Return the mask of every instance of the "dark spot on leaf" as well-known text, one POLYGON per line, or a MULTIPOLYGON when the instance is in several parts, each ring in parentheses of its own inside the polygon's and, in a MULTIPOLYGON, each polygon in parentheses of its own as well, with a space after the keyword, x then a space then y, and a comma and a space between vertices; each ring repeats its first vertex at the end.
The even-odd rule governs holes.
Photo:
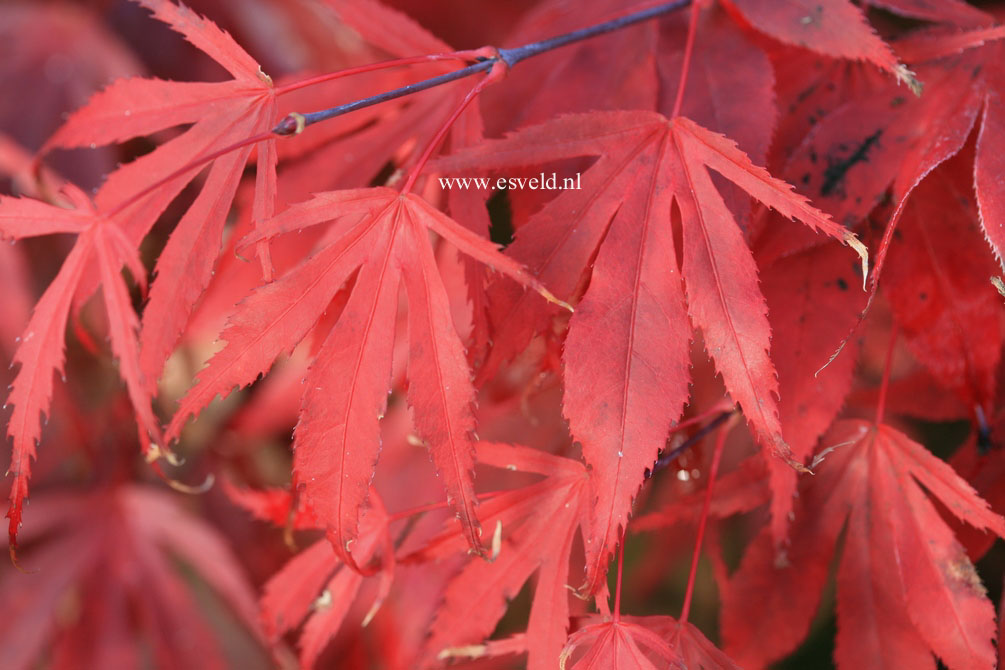
POLYGON ((816 89, 817 85, 816 82, 804 90, 799 93, 796 99, 800 103, 804 101, 812 95, 816 89))
MULTIPOLYGON (((824 178, 820 191, 821 196, 828 196, 838 188, 851 168, 858 163, 868 161, 868 151, 878 142, 884 130, 878 129, 871 135, 865 138, 859 146, 845 159, 829 159, 829 164, 824 173, 824 178)), ((841 152, 847 151, 847 145, 841 142, 838 147, 841 152)))
POLYGON ((848 291, 848 284, 845 279, 839 277, 836 281, 838 288, 842 291, 848 291))

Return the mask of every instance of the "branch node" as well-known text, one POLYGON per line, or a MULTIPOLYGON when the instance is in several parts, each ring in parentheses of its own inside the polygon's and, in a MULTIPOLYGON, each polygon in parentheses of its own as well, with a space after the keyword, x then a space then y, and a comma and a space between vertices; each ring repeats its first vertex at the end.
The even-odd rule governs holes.
POLYGON ((299 113, 293 112, 289 114, 272 129, 273 134, 285 137, 298 135, 303 132, 306 126, 306 117, 299 113))

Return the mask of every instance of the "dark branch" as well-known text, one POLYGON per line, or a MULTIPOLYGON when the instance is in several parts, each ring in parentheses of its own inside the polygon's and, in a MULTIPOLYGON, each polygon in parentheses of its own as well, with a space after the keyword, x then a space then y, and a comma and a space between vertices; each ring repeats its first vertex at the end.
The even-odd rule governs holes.
POLYGON ((665 3, 592 26, 541 41, 510 49, 499 49, 500 58, 510 67, 523 60, 566 45, 618 30, 639 23, 658 17, 662 15, 689 5, 692 0, 676 0, 672 2, 665 3))
POLYGON ((273 129, 273 133, 279 135, 288 135, 295 134, 307 126, 387 101, 409 95, 467 77, 480 72, 489 70, 498 59, 493 58, 484 60, 461 69, 386 92, 327 109, 302 115, 302 123, 298 124, 296 118, 290 115, 285 118, 273 129))
POLYGON ((445 84, 482 72, 490 70, 495 63, 501 60, 509 67, 529 58, 570 44, 614 31, 655 18, 689 5, 692 0, 675 0, 595 25, 541 41, 510 49, 498 49, 498 57, 485 59, 461 69, 396 89, 324 110, 303 114, 292 114, 286 117, 272 130, 273 134, 284 136, 298 134, 307 126, 387 101, 402 97, 445 84))
POLYGON ((736 411, 732 410, 721 413, 717 417, 697 431, 680 445, 660 456, 654 465, 648 472, 646 476, 648 478, 657 472, 665 469, 685 451, 700 441, 724 422, 736 411))

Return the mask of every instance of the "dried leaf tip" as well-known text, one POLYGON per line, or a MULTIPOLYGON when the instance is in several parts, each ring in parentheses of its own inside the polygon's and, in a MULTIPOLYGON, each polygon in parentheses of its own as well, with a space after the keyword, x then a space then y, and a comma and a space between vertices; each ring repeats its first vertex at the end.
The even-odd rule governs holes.
POLYGON ((485 655, 487 651, 487 645, 482 644, 472 645, 445 648, 440 651, 437 656, 437 660, 443 661, 455 658, 461 658, 476 659, 485 655))
POLYGON ((854 233, 846 232, 844 236, 844 243, 849 246, 858 254, 861 259, 862 266, 863 290, 867 290, 867 283, 869 271, 869 260, 868 251, 866 247, 857 237, 854 233))
POLYGON ((917 97, 921 96, 923 88, 923 83, 916 78, 915 73, 902 64, 898 64, 894 71, 897 80, 907 85, 910 89, 917 97))
POLYGON ((165 480, 172 489, 184 493, 192 495, 200 495, 209 491, 213 486, 215 482, 215 476, 210 472, 201 484, 195 486, 186 484, 172 478, 165 478, 165 480))
POLYGON ((19 562, 17 556, 17 547, 16 543, 11 543, 9 546, 9 554, 12 565, 21 573, 27 575, 39 573, 39 569, 28 569, 23 567, 19 562))
POLYGON ((165 460, 172 466, 177 467, 183 464, 185 460, 178 456, 169 448, 162 448, 155 442, 150 442, 149 448, 146 453, 145 458, 148 464, 153 464, 161 459, 165 460))
POLYGON ((500 554, 501 550, 502 524, 502 520, 497 520, 495 528, 492 537, 490 549, 490 553, 486 560, 489 562, 494 562, 500 554))
POLYGON ((559 657, 559 666, 560 670, 566 670, 566 666, 569 658, 575 649, 566 646, 562 651, 559 657))
POLYGON ((802 474, 808 474, 812 475, 815 474, 811 469, 799 461, 789 457, 785 459, 785 460, 788 465, 798 472, 802 474))
POLYGON ((259 66, 257 74, 260 80, 264 83, 270 87, 274 86, 272 78, 269 75, 265 73, 263 69, 259 66))
POLYGON ((1005 298, 1005 282, 1003 282, 1002 278, 997 276, 992 276, 990 279, 991 282, 1000 294, 1005 298))
POLYGON ((814 474, 812 470, 800 461, 794 458, 790 447, 779 435, 774 446, 774 455, 781 459, 789 466, 801 474, 814 474))
POLYGON ((385 600, 386 594, 384 594, 377 597, 364 617, 361 623, 361 628, 366 628, 377 614, 380 610, 385 600))
POLYGON ((854 444, 854 441, 845 441, 825 448, 813 457, 810 467, 815 468, 821 464, 829 454, 842 447, 854 444))
POLYGON ((547 289, 538 284, 535 284, 535 288, 539 294, 549 302, 558 306, 566 310, 571 313, 574 313, 574 308, 567 302, 558 298, 547 289))

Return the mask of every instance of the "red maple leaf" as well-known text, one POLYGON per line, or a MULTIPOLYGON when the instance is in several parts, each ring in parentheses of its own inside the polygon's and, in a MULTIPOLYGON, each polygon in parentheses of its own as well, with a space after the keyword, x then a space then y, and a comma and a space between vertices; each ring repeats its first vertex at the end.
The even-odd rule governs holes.
POLYGON ((154 658, 159 667, 226 667, 225 656, 203 615, 204 605, 192 590, 187 576, 179 573, 173 562, 179 560, 190 568, 230 606, 247 629, 259 636, 253 595, 236 557, 215 530, 179 507, 173 496, 142 486, 116 486, 86 495, 59 493, 37 496, 32 505, 34 522, 24 531, 25 539, 33 544, 26 556, 38 574, 26 575, 8 566, 0 584, 6 615, 0 623, 0 667, 15 669, 34 667, 43 657, 55 668, 104 667, 138 667, 154 658))
POLYGON ((787 561, 778 563, 767 528, 752 544, 723 596, 722 623, 726 650, 743 665, 759 666, 791 651, 806 633, 828 575, 828 567, 844 528, 844 545, 837 573, 838 636, 835 657, 839 668, 935 668, 934 653, 952 669, 996 667, 994 610, 967 555, 935 507, 932 497, 960 521, 1005 537, 1005 523, 948 465, 896 429, 854 419, 837 423, 823 440, 822 462, 802 490, 787 561), (755 617, 740 603, 762 603, 755 617))
POLYGON ((1002 534, 1002 302, 988 280, 1005 260, 1003 9, 956 0, 588 0, 518 0, 472 11, 448 0, 402 3, 431 30, 378 0, 218 3, 219 17, 249 48, 175 0, 136 0, 195 46, 114 39, 124 24, 151 27, 147 16, 0 7, 0 36, 16 46, 0 72, 12 91, 31 81, 31 96, 0 101, 0 119, 28 146, 66 118, 42 152, 91 185, 123 157, 92 198, 0 137, 0 169, 23 198, 0 197, 0 237, 33 240, 0 251, 0 352, 8 353, 14 474, 9 511, 12 554, 30 483, 38 512, 18 539, 37 576, 0 572, 0 666, 223 666, 234 647, 189 591, 191 577, 222 595, 260 640, 271 645, 278 665, 317 666, 330 646, 340 667, 528 667, 532 670, 735 668, 689 621, 706 620, 713 602, 697 580, 703 551, 718 587, 723 645, 748 668, 769 665, 797 648, 835 576, 838 668, 992 670, 1001 629, 980 578, 995 582, 993 544, 1002 534), (127 481, 132 471, 110 447, 134 416, 151 461, 185 432, 185 454, 202 470, 224 468, 252 482, 292 480, 288 490, 228 490, 252 514, 309 541, 290 561, 246 541, 238 558, 265 570, 257 623, 239 565, 217 535, 163 495, 127 481), (72 115, 47 102, 81 99, 112 70, 90 67, 87 49, 113 60, 145 62, 165 78, 220 65, 216 82, 119 79, 72 115), (936 457, 952 445, 938 437, 929 450, 882 421, 884 410, 927 422, 967 422, 972 431, 949 465, 936 457), (693 561, 680 616, 621 616, 622 592, 641 611, 667 611, 663 588, 686 552, 693 561), (511 180, 544 170, 575 176, 578 189, 514 188, 511 180), (75 345, 99 355, 104 342, 125 386, 119 390, 75 345), (151 301, 139 321, 133 308, 146 297, 146 252, 160 253, 151 301), (763 520, 738 569, 726 567, 739 533, 763 520), (865 252, 852 231, 878 250, 871 276, 834 238, 865 252), (153 395, 181 404, 163 436, 153 395), (622 551, 612 609, 605 576, 612 548, 622 551), (570 317, 546 305, 544 285, 578 308, 570 317), (525 45, 452 52, 447 42, 525 45), (60 492, 73 482, 107 482, 100 492, 60 492), (272 83, 257 63, 279 72, 308 71, 272 83), (474 188, 445 177, 492 174, 474 188), (722 423, 712 453, 699 441, 722 423), (742 410, 750 431, 730 432, 742 410), (102 144, 101 152, 48 153, 102 144), (278 144, 269 128, 297 133, 278 144), (502 255, 489 240, 512 240, 502 255))
POLYGON ((583 176, 590 189, 563 192, 547 207, 577 213, 573 219, 543 215, 521 228, 520 235, 545 250, 529 268, 560 296, 572 300, 580 276, 592 261, 589 287, 571 320, 564 353, 566 383, 564 408, 573 436, 582 443, 597 498, 587 544, 589 585, 595 591, 646 469, 651 466, 688 398, 689 320, 703 331, 705 344, 734 400, 740 403, 758 440, 791 461, 776 411, 777 379, 767 352, 770 339, 766 305, 758 287, 756 266, 741 233, 708 172, 714 170, 765 204, 853 246, 865 259, 865 250, 850 233, 747 158, 732 142, 680 116, 671 120, 649 112, 596 113, 565 116, 439 161, 443 169, 492 168, 533 164, 581 156, 601 156, 583 176), (671 213, 675 204, 683 220, 683 273, 687 300, 677 272, 671 213))
POLYGON ((72 308, 90 295, 82 284, 89 270, 95 271, 101 286, 111 345, 136 415, 144 452, 154 460, 160 455, 156 445, 151 445, 148 435, 159 442, 160 427, 151 407, 151 398, 140 366, 137 333, 138 323, 126 283, 120 272, 125 268, 145 289, 146 272, 135 249, 118 223, 99 212, 84 193, 69 183, 62 189, 73 209, 54 206, 37 200, 0 196, 0 237, 14 240, 60 233, 77 234, 76 241, 56 276, 36 305, 13 358, 20 366, 6 402, 14 406, 6 432, 13 440, 13 453, 10 471, 14 476, 8 509, 10 546, 13 556, 24 501, 27 497, 31 466, 41 434, 41 418, 48 414, 53 392, 53 373, 63 373, 65 331, 72 308))
POLYGON ((571 635, 560 657, 560 669, 571 670, 654 670, 666 668, 670 670, 740 670, 738 666, 719 650, 695 627, 689 622, 682 627, 670 616, 619 617, 615 620, 590 617, 593 621, 571 635), (576 652, 579 647, 585 648, 581 655, 576 652), (575 654, 579 656, 569 665, 575 654))
POLYGON ((266 371, 281 352, 291 350, 314 327, 341 287, 350 279, 354 283, 343 313, 314 358, 306 378, 294 446, 294 480, 317 513, 341 559, 354 566, 348 545, 356 539, 360 509, 366 497, 380 446, 378 421, 384 415, 389 387, 394 327, 400 283, 404 283, 409 302, 409 404, 414 408, 417 432, 427 442, 452 506, 463 521, 471 547, 481 548, 473 484, 473 390, 462 343, 452 324, 448 303, 433 254, 428 232, 435 231, 463 253, 549 296, 548 292, 511 259, 416 196, 384 188, 327 192, 285 211, 243 244, 333 221, 328 244, 281 279, 258 289, 238 305, 221 337, 228 345, 211 359, 195 387, 186 395, 167 432, 168 439, 176 437, 187 418, 204 408, 217 394, 226 395, 235 387, 249 384, 266 371))

